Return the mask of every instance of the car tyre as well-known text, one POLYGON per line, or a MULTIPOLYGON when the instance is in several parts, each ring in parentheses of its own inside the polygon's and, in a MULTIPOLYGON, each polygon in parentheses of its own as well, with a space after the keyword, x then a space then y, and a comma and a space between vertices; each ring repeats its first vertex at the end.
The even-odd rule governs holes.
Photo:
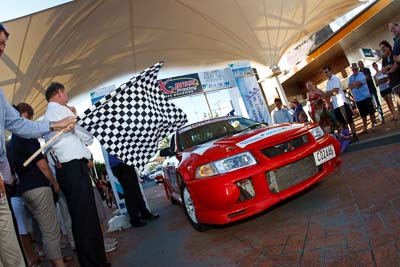
POLYGON ((198 222, 196 215, 195 207, 190 194, 185 183, 182 183, 182 199, 184 211, 186 216, 193 228, 195 228, 197 231, 202 232, 207 230, 210 228, 206 225, 202 224, 198 222))

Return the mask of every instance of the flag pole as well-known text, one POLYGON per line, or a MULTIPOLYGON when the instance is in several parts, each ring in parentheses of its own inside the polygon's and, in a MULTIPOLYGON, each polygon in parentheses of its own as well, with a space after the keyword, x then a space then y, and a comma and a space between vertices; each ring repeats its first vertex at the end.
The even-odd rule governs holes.
POLYGON ((36 157, 38 155, 52 143, 65 132, 62 130, 55 135, 47 142, 32 155, 23 163, 23 167, 25 167, 31 163, 36 157))

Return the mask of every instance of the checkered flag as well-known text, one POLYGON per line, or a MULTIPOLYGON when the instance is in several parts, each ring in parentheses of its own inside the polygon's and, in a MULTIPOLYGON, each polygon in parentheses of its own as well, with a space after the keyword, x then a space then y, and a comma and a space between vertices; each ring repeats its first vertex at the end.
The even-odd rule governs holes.
POLYGON ((163 138, 167 136, 180 127, 187 123, 186 114, 180 109, 173 104, 168 102, 166 98, 159 88, 157 78, 158 73, 163 64, 159 62, 141 73, 106 96, 90 108, 79 118, 77 123, 95 136, 109 153, 115 155, 126 163, 134 166, 142 170, 147 162, 157 151, 158 142, 163 138))

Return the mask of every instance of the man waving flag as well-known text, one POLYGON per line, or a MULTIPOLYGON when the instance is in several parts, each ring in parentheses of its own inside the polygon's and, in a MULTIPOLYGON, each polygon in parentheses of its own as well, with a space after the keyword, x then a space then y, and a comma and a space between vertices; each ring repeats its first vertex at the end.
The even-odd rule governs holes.
POLYGON ((115 155, 126 163, 134 166, 142 170, 149 159, 154 155, 157 150, 157 146, 159 141, 180 127, 187 123, 187 118, 185 113, 173 104, 169 103, 159 88, 157 77, 159 70, 163 66, 163 62, 159 62, 141 73, 106 96, 86 111, 78 120, 77 124, 85 128, 95 136, 109 153, 115 155))

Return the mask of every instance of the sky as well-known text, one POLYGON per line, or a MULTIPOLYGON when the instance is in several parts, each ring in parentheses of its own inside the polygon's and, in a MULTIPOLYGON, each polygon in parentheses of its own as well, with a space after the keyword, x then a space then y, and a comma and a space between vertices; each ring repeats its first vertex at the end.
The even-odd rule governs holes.
POLYGON ((0 18, 0 22, 4 22, 7 21, 34 13, 65 3, 72 1, 73 0, 50 0, 52 1, 46 0, 16 0, 12 1, 8 0, 0 0, 1 7, 0 18))

